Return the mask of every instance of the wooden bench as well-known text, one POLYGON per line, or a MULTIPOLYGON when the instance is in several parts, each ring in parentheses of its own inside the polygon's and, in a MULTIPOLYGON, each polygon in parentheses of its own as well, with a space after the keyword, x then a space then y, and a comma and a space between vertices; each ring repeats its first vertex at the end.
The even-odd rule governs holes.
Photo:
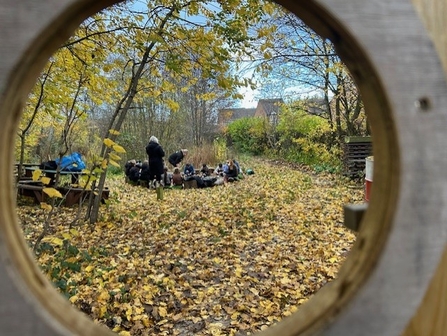
MULTIPOLYGON (((29 181, 24 181, 17 184, 18 194, 22 196, 34 198, 35 203, 38 204, 42 202, 46 202, 50 197, 43 192, 44 186, 33 181, 25 183, 29 181)), ((69 207, 78 204, 82 197, 87 198, 90 191, 82 188, 72 188, 60 187, 56 189, 62 194, 65 199, 64 205, 69 207)), ((107 187, 103 191, 101 200, 103 201, 109 198, 110 191, 107 187)))
POLYGON ((17 185, 18 193, 19 195, 34 198, 36 204, 37 203, 38 204, 45 201, 48 197, 43 191, 44 186, 33 181, 22 181, 17 185), (33 182, 31 183, 25 183, 27 182, 33 182))

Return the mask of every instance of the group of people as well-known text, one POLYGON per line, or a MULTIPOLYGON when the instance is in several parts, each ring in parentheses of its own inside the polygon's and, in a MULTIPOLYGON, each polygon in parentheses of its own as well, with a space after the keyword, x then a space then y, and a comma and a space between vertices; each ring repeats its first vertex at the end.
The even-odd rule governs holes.
POLYGON ((148 160, 141 161, 131 160, 126 163, 125 168, 125 174, 129 181, 150 187, 167 186, 183 186, 185 181, 196 180, 198 188, 213 186, 237 180, 243 173, 239 164, 236 160, 231 159, 225 163, 221 163, 216 167, 214 171, 208 168, 207 164, 203 164, 200 170, 200 174, 196 174, 194 166, 190 163, 186 163, 182 173, 179 166, 187 155, 188 149, 181 149, 173 153, 168 158, 168 162, 173 166, 173 173, 169 173, 164 163, 165 153, 156 136, 151 136, 148 144, 145 149, 148 156, 148 160))
MULTIPOLYGON (((164 163, 165 152, 159 142, 158 138, 151 136, 148 144, 145 149, 148 156, 148 160, 141 161, 131 160, 126 163, 125 168, 126 177, 133 183, 142 182, 149 187, 152 186, 157 187, 161 185, 168 185, 171 183, 167 173, 168 169, 164 163)), ((182 149, 170 155, 168 159, 169 163, 174 167, 177 167, 187 155, 188 151, 187 149, 182 149)))

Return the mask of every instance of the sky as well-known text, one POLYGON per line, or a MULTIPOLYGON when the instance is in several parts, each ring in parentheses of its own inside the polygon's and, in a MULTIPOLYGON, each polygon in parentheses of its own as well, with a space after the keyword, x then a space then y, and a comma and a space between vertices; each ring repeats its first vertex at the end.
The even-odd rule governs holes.
POLYGON ((241 107, 246 108, 256 108, 257 104, 257 99, 255 99, 255 97, 256 91, 254 91, 248 88, 245 88, 240 91, 240 92, 244 97, 244 98, 241 102, 240 100, 241 107))

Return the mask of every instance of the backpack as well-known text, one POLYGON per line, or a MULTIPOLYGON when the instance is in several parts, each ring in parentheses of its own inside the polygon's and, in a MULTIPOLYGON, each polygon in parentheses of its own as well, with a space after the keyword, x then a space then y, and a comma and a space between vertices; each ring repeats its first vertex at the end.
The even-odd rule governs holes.
POLYGON ((49 170, 55 170, 57 169, 57 165, 56 161, 52 160, 48 161, 47 161, 40 164, 39 167, 40 169, 49 170))

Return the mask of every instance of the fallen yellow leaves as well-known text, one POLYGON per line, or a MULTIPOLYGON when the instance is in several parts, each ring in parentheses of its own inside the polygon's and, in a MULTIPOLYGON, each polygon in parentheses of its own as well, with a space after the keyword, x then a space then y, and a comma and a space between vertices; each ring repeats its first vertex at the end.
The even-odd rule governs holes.
MULTIPOLYGON (((121 335, 184 334, 207 335, 241 335, 265 329, 292 314, 320 288, 335 277, 356 237, 343 226, 342 207, 345 202, 362 203, 363 189, 348 188, 345 182, 332 175, 306 173, 282 167, 252 163, 256 174, 224 187, 182 190, 166 190, 164 200, 158 202, 154 191, 125 184, 122 178, 108 181, 112 202, 102 210, 102 218, 92 232, 90 225, 82 225, 70 230, 67 225, 77 215, 74 209, 60 209, 54 220, 51 236, 46 237, 37 260, 46 274, 77 308, 121 335)), ((40 226, 33 217, 45 218, 34 207, 18 207, 18 215, 29 224, 23 229, 27 240, 32 243, 40 232, 40 226)))

